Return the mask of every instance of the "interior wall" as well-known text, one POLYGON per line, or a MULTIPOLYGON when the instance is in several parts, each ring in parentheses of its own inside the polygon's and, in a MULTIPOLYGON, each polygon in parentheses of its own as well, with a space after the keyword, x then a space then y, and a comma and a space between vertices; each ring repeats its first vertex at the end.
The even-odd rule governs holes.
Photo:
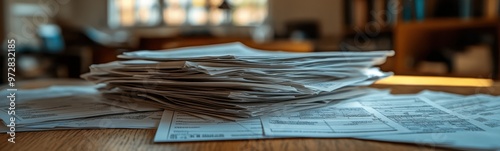
POLYGON ((269 0, 271 4, 271 8, 272 18, 271 22, 273 25, 275 32, 279 34, 284 34, 285 32, 286 23, 290 21, 300 20, 307 19, 311 19, 318 20, 320 28, 321 34, 323 37, 332 36, 338 35, 342 33, 343 25, 343 17, 342 13, 343 9, 343 0, 269 0))
MULTIPOLYGON (((97 28, 107 28, 107 0, 65 0, 64 4, 59 4, 59 10, 56 16, 60 19, 68 22, 74 25, 83 27, 87 26, 91 26, 97 28)), ((60 1, 58 0, 52 0, 55 1, 60 1)))
POLYGON ((107 13, 108 0, 74 0, 73 4, 72 5, 72 13, 73 13, 71 17, 75 23, 82 25, 95 27, 96 28, 106 28, 107 26, 107 21, 108 11, 107 13))

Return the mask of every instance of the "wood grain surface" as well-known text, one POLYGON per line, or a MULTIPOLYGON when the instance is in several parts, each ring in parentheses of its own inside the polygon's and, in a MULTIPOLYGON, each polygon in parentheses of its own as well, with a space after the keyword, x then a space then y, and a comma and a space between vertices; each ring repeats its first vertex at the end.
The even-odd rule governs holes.
MULTIPOLYGON (((268 151, 281 150, 313 151, 320 150, 330 151, 331 150, 382 150, 386 151, 417 150, 424 150, 428 151, 441 150, 448 150, 450 149, 436 147, 432 144, 421 145, 383 142, 352 139, 343 139, 297 138, 256 140, 216 141, 206 142, 163 143, 153 143, 153 138, 156 130, 126 129, 102 129, 98 130, 66 130, 35 132, 20 132, 16 133, 16 144, 7 142, 8 134, 0 134, 0 151, 9 151, 13 150, 18 151, 45 151, 60 150, 64 151, 87 150, 94 151, 121 150, 160 150, 164 151, 177 150, 185 151, 202 150, 227 151, 254 150, 264 150, 268 151)), ((393 93, 415 93, 425 89, 463 94, 471 94, 484 93, 497 95, 500 94, 500 83, 496 83, 491 87, 457 87, 435 86, 414 86, 392 85, 375 85, 371 87, 384 88, 391 88, 393 93)))

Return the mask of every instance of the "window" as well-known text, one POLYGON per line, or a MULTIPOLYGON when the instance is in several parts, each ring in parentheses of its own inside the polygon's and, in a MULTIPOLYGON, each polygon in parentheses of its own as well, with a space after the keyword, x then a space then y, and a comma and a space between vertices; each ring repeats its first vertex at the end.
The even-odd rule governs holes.
POLYGON ((267 0, 227 0, 227 4, 229 4, 229 9, 220 8, 220 7, 224 0, 109 0, 109 25, 113 27, 156 26, 217 26, 221 25, 244 26, 255 26, 263 24, 268 15, 268 8, 267 0))

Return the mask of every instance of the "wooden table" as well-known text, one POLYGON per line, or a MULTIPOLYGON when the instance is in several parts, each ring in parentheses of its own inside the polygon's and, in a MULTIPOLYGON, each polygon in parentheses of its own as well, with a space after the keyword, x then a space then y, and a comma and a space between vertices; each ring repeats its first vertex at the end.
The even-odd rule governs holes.
MULTIPOLYGON (((153 143, 153 139, 156 130, 126 129, 102 129, 98 130, 66 130, 35 132, 22 132, 16 133, 16 144, 7 143, 8 134, 0 134, 0 150, 4 151, 13 150, 25 151, 36 150, 50 151, 53 150, 93 150, 167 150, 219 150, 228 151, 251 150, 297 150, 301 151, 310 150, 314 151, 319 150, 401 150, 449 150, 445 148, 439 148, 431 145, 422 145, 395 143, 349 139, 294 138, 261 140, 216 141, 210 142, 159 143, 153 143)), ((493 83, 493 85, 488 87, 483 87, 467 86, 463 87, 457 86, 426 86, 404 85, 404 81, 401 83, 394 83, 390 85, 384 84, 376 84, 372 87, 383 88, 392 88, 393 93, 399 94, 404 93, 415 93, 427 89, 438 91, 443 91, 462 94, 471 94, 484 93, 498 95, 500 94, 500 83, 493 83)), ((460 83, 459 79, 453 79, 455 84, 460 83)), ((32 85, 34 83, 28 82, 26 84, 32 85)))

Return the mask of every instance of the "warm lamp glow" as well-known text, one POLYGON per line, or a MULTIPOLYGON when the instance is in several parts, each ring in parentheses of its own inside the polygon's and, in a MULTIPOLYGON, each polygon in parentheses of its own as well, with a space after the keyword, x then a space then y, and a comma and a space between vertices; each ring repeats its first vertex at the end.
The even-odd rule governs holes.
POLYGON ((225 12, 223 10, 216 8, 211 8, 210 11, 210 23, 213 25, 219 25, 225 21, 225 12))
POLYGON ((188 20, 191 25, 205 25, 207 23, 208 19, 206 9, 203 7, 194 7, 189 10, 189 20, 188 20))
POLYGON ((122 25, 125 26, 129 26, 134 25, 135 21, 134 6, 135 1, 133 0, 119 0, 120 8, 121 8, 120 12, 122 13, 120 20, 122 25))
POLYGON ((168 8, 164 10, 164 20, 166 24, 171 25, 180 25, 184 24, 184 23, 186 19, 186 13, 185 9, 179 6, 171 6, 173 7, 168 7, 168 8))
POLYGON ((235 10, 233 16, 234 23, 237 25, 244 25, 261 24, 264 20, 267 14, 266 10, 264 8, 251 6, 242 6, 244 7, 240 7, 235 10))
POLYGON ((206 4, 206 0, 192 0, 192 6, 197 7, 204 7, 206 4))
POLYGON ((489 79, 469 78, 462 78, 446 77, 442 77, 420 76, 393 76, 388 78, 377 81, 375 84, 388 85, 415 85, 438 86, 461 86, 468 87, 466 86, 473 87, 491 87, 493 84, 493 80, 489 79))
POLYGON ((139 20, 142 24, 146 24, 151 25, 157 22, 154 21, 157 20, 158 20, 158 15, 155 13, 154 12, 155 10, 158 11, 157 9, 150 9, 155 7, 153 6, 156 5, 156 1, 154 0, 141 0, 139 3, 139 1, 137 2, 138 10, 137 15, 139 20))
POLYGON ((211 6, 215 6, 216 7, 220 5, 223 1, 224 0, 210 0, 209 3, 211 6))

